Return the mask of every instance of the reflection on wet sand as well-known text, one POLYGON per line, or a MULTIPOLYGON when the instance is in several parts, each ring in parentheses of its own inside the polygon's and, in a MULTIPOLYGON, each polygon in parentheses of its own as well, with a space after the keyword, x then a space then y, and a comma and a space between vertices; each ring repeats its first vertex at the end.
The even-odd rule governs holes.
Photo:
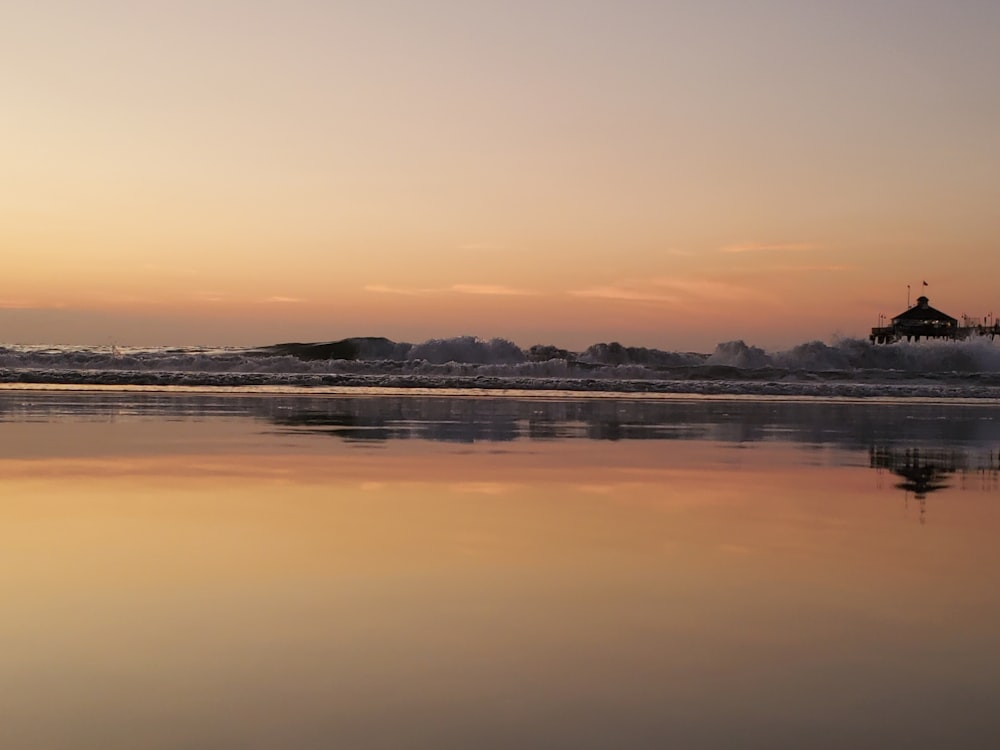
POLYGON ((912 495, 919 503, 921 524, 926 522, 926 501, 928 494, 939 492, 954 486, 954 478, 960 478, 963 487, 967 485, 967 481, 971 476, 983 490, 1000 493, 1000 453, 994 455, 994 451, 972 450, 957 447, 948 449, 872 446, 870 453, 870 464, 873 469, 889 471, 904 480, 893 485, 906 493, 907 500, 912 495))
POLYGON ((939 491, 951 486, 949 479, 957 475, 978 475, 995 483, 1000 471, 1000 456, 992 453, 977 453, 960 449, 937 449, 872 447, 870 458, 872 468, 888 470, 905 480, 895 486, 911 493, 918 499, 924 499, 930 493, 939 491))
POLYGON ((417 439, 461 442, 580 438, 606 440, 706 439, 733 442, 781 441, 808 444, 830 444, 867 451, 872 445, 931 442, 939 445, 1000 444, 1000 406, 992 402, 951 404, 914 402, 790 401, 760 399, 600 398, 498 396, 470 397, 461 391, 431 396, 390 394, 315 397, 295 396, 218 395, 210 393, 0 391, 0 421, 42 422, 69 418, 107 422, 141 418, 202 419, 252 418, 284 428, 314 431, 353 440, 417 439))
POLYGON ((716 404, 657 405, 466 402, 233 398, 87 400, 86 394, 0 404, 0 586, 5 594, 0 675, 13 689, 0 694, 0 722, 6 747, 56 750, 201 747, 235 748, 652 747, 884 748, 982 747, 1000 728, 991 697, 1000 665, 1000 600, 995 593, 1000 512, 995 486, 961 485, 997 436, 989 409, 957 410, 945 421, 937 407, 887 410, 884 420, 858 407, 716 404), (900 516, 895 485, 879 486, 874 472, 931 462, 933 444, 943 448, 949 487, 926 527, 900 516), (914 721, 914 706, 934 706, 934 720, 914 721))

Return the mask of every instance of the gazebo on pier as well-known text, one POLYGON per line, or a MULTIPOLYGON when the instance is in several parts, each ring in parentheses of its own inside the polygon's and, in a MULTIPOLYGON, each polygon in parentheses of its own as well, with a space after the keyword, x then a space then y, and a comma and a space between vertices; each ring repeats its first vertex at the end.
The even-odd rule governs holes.
POLYGON ((958 320, 930 306, 927 296, 920 296, 915 305, 893 318, 890 326, 873 328, 869 339, 874 343, 888 343, 901 340, 918 341, 922 338, 949 339, 964 338, 960 332, 958 320))

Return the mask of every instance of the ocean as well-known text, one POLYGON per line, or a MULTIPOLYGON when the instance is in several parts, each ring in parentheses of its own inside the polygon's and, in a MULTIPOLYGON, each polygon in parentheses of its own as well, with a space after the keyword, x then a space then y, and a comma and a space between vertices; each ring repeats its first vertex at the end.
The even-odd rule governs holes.
POLYGON ((350 339, 329 344, 279 344, 254 348, 10 346, 0 347, 0 384, 26 385, 179 386, 296 392, 301 389, 334 391, 346 387, 507 390, 732 395, 885 398, 1000 398, 1000 345, 989 339, 874 345, 860 339, 845 339, 835 343, 808 342, 781 352, 768 352, 740 341, 719 344, 711 354, 673 352, 601 343, 577 354, 547 346, 524 350, 507 341, 459 337, 409 345, 381 339, 350 339))

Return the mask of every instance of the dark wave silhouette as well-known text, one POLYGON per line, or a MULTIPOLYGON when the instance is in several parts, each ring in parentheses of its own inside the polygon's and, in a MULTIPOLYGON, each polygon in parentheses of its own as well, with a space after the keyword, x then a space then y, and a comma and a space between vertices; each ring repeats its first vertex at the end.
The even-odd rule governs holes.
POLYGON ((447 339, 434 339, 418 344, 399 343, 383 338, 351 338, 329 343, 297 343, 277 344, 253 350, 261 354, 289 355, 306 361, 335 359, 351 361, 422 361, 433 364, 456 363, 460 364, 501 365, 562 361, 582 369, 592 366, 635 366, 672 369, 705 365, 715 365, 744 370, 764 369, 818 371, 871 369, 913 372, 1000 372, 1000 348, 987 338, 963 341, 903 342, 887 345, 874 345, 864 339, 843 339, 831 344, 818 341, 806 342, 782 351, 770 352, 742 341, 719 343, 711 354, 669 351, 643 347, 625 346, 617 342, 595 344, 580 352, 574 352, 551 345, 536 345, 524 350, 507 340, 498 338, 487 340, 464 336, 447 339))
POLYGON ((467 336, 409 344, 378 337, 360 337, 322 343, 285 343, 243 349, 72 347, 0 347, 0 383, 228 387, 247 388, 270 386, 295 388, 326 387, 462 388, 791 396, 868 398, 873 397, 1000 398, 1000 345, 985 339, 876 345, 864 340, 846 339, 831 344, 808 342, 783 351, 769 352, 741 341, 719 344, 711 354, 675 352, 610 343, 596 344, 579 353, 544 344, 522 349, 504 339, 485 340, 467 336))

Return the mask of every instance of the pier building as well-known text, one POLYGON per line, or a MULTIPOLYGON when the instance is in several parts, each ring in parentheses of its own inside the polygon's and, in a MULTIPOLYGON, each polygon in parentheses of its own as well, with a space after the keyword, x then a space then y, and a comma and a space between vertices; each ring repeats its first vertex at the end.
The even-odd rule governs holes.
POLYGON ((988 336, 992 339, 1000 333, 1000 324, 994 322, 991 326, 964 316, 962 325, 953 317, 930 306, 927 296, 921 296, 913 306, 891 319, 891 325, 873 327, 869 338, 871 342, 879 344, 900 341, 919 341, 923 339, 944 339, 963 340, 973 336, 988 336))

